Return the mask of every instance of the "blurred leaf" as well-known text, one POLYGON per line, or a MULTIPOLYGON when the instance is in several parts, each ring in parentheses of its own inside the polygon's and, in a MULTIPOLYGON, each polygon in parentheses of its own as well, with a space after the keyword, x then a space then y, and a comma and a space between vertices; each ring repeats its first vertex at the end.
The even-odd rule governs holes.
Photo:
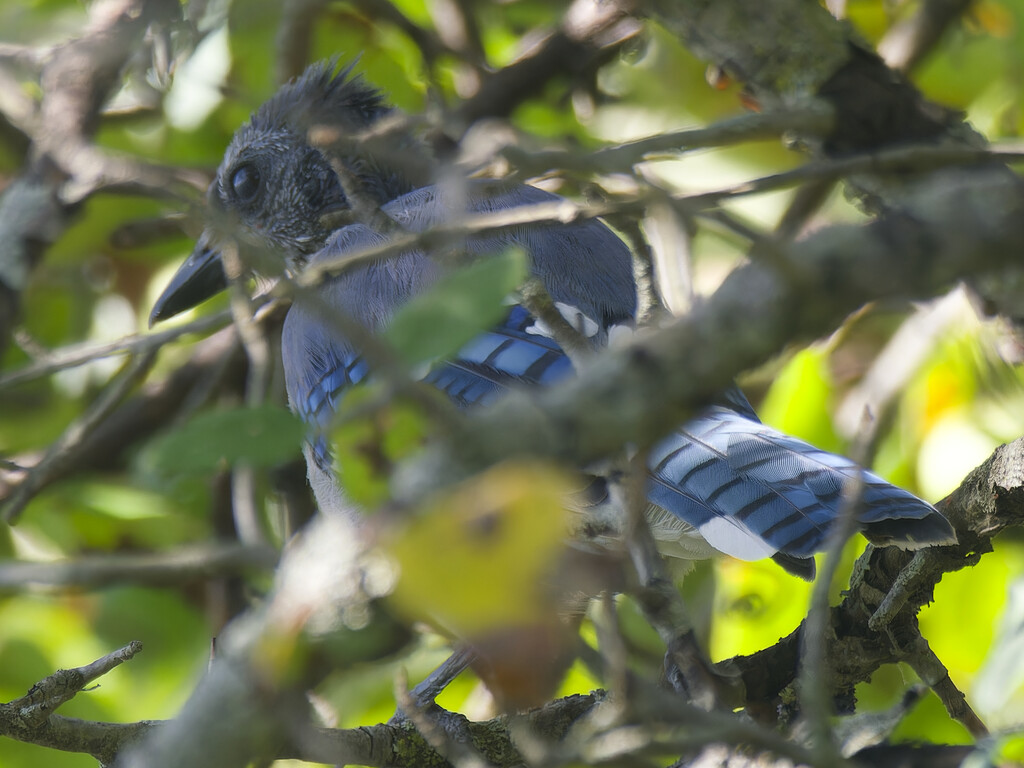
POLYGON ((968 19, 989 35, 999 38, 1010 38, 1016 30, 1016 21, 1012 13, 1005 3, 994 0, 982 0, 973 5, 968 19))
MULTIPOLYGON (((48 264, 81 264, 83 253, 103 254, 112 252, 111 235, 121 226, 129 222, 157 217, 166 211, 159 203, 137 196, 119 195, 92 196, 85 202, 86 213, 75 220, 48 251, 48 264)), ((188 247, 181 235, 155 243, 143 252, 146 257, 186 252, 188 247)))
MULTIPOLYGON (((372 509, 385 501, 389 494, 388 484, 393 465, 410 455, 422 445, 429 425, 419 409, 413 404, 399 400, 392 400, 384 407, 376 407, 362 417, 345 419, 331 432, 331 447, 335 458, 334 468, 347 494, 353 501, 367 509, 372 509)), ((341 406, 341 414, 351 414, 381 394, 378 386, 358 386, 345 394, 341 406)))
POLYGON ((500 627, 535 624, 553 613, 544 580, 551 575, 567 534, 566 501, 574 486, 565 475, 547 466, 526 462, 501 464, 428 501, 386 547, 400 569, 399 581, 390 600, 407 616, 428 620, 464 636, 482 635, 500 627))
POLYGON ((89 616, 93 630, 107 652, 132 640, 142 641, 144 651, 113 675, 103 678, 103 700, 113 707, 131 701, 131 718, 157 718, 174 716, 209 663, 211 637, 217 633, 218 627, 211 626, 201 607, 187 591, 126 586, 109 588, 98 594, 89 616))
POLYGON ((480 260, 441 279, 426 293, 410 301, 396 313, 384 335, 403 359, 410 363, 426 361, 452 353, 483 330, 498 322, 507 311, 504 300, 527 276, 526 256, 521 250, 509 249, 500 254, 480 260))
POLYGON ((166 516, 175 508, 161 495, 126 486, 109 483, 82 483, 73 490, 84 507, 114 518, 126 521, 166 516))
POLYGON ((992 764, 1003 764, 1024 765, 1024 734, 1019 732, 1011 736, 1004 737, 998 741, 998 745, 997 754, 993 756, 992 764))
POLYGON ((970 471, 987 459, 1000 442, 980 428, 977 420, 966 408, 945 411, 942 417, 931 424, 918 447, 917 468, 917 480, 922 492, 927 498, 935 500, 943 498, 960 484, 970 471))
POLYGON ((243 460, 256 467, 271 466, 294 458, 298 452, 306 429, 299 418, 283 408, 270 405, 261 406, 209 411, 199 415, 183 426, 154 443, 148 451, 148 466, 163 474, 208 472, 225 463, 229 465, 243 460))

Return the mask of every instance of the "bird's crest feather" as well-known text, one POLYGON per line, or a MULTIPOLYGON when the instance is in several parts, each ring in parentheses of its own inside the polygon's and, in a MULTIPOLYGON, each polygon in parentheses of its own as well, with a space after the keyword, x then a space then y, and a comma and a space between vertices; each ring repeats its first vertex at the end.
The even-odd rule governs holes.
POLYGON ((358 59, 338 70, 336 58, 310 65, 303 73, 283 86, 253 114, 250 124, 255 131, 270 131, 288 129, 304 134, 312 125, 323 124, 359 129, 365 128, 391 110, 380 91, 370 86, 358 75, 351 75, 358 59))

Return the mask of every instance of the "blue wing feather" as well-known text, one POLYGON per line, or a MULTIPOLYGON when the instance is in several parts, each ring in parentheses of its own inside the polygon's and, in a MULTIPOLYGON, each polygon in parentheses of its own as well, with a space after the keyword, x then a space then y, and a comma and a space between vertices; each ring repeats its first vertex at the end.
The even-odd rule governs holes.
POLYGON ((333 365, 329 364, 323 375, 311 383, 304 398, 293 402, 293 406, 303 420, 312 427, 312 442, 313 456, 318 467, 323 470, 328 470, 332 463, 329 444, 326 433, 337 410, 343 393, 349 388, 365 379, 369 371, 366 361, 351 348, 345 347, 337 350, 333 365))
POLYGON ((547 385, 572 375, 573 369, 569 359, 555 341, 545 336, 529 332, 534 318, 521 306, 515 305, 501 324, 471 340, 450 360, 440 363, 429 372, 424 380, 439 388, 462 407, 488 404, 505 392, 510 385, 547 385))

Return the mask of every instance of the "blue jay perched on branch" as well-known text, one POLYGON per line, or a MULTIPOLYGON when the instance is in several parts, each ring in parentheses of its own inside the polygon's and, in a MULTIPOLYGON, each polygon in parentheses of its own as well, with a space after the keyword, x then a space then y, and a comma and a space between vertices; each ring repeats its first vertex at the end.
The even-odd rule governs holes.
MULTIPOLYGON (((322 125, 341 134, 359 135, 391 112, 379 93, 345 70, 335 73, 334 64, 317 64, 278 91, 234 136, 208 193, 210 208, 238 223, 237 242, 281 252, 293 271, 388 241, 393 230, 419 233, 460 214, 499 210, 560 199, 534 187, 469 181, 456 191, 410 179, 383 157, 353 149, 328 154, 311 144, 309 129, 322 125), (331 228, 330 215, 356 207, 353 190, 379 208, 375 220, 331 228)), ((700 559, 719 551, 747 561, 771 556, 787 570, 811 579, 814 553, 821 549, 841 504, 845 483, 860 474, 864 486, 856 514, 857 527, 873 542, 910 548, 954 542, 953 528, 932 506, 842 457, 825 452, 762 424, 739 389, 731 388, 722 399, 655 445, 648 458, 651 525, 668 554, 700 559)), ((630 255, 623 242, 602 223, 592 220, 568 225, 514 228, 469 238, 464 248, 480 258, 514 244, 528 253, 531 269, 570 324, 595 348, 604 345, 617 327, 631 325, 637 303, 630 255)), ((312 426, 312 437, 305 450, 311 483, 322 511, 347 507, 323 433, 346 389, 371 374, 361 351, 305 303, 296 301, 286 319, 281 342, 290 406, 312 426)), ((511 386, 552 384, 573 374, 573 365, 555 337, 521 305, 512 306, 503 321, 430 370, 425 379, 463 407, 486 406, 511 386)), ((326 280, 316 289, 321 300, 342 310, 372 333, 386 326, 396 309, 431 286, 445 269, 441 261, 416 248, 389 259, 364 262, 326 280)), ((155 305, 153 322, 191 307, 225 286, 219 258, 208 230, 155 305)))

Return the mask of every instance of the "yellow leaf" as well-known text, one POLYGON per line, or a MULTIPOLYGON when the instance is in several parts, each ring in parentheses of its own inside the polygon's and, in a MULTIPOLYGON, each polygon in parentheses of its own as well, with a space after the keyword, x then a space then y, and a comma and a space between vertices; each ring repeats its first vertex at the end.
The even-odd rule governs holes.
POLYGON ((413 619, 425 619, 463 637, 479 636, 500 627, 545 622, 554 609, 553 597, 556 590, 549 582, 568 531, 566 506, 567 496, 576 487, 564 473, 533 462, 511 462, 498 465, 427 502, 386 548, 398 567, 400 576, 391 600, 400 612, 413 619))

